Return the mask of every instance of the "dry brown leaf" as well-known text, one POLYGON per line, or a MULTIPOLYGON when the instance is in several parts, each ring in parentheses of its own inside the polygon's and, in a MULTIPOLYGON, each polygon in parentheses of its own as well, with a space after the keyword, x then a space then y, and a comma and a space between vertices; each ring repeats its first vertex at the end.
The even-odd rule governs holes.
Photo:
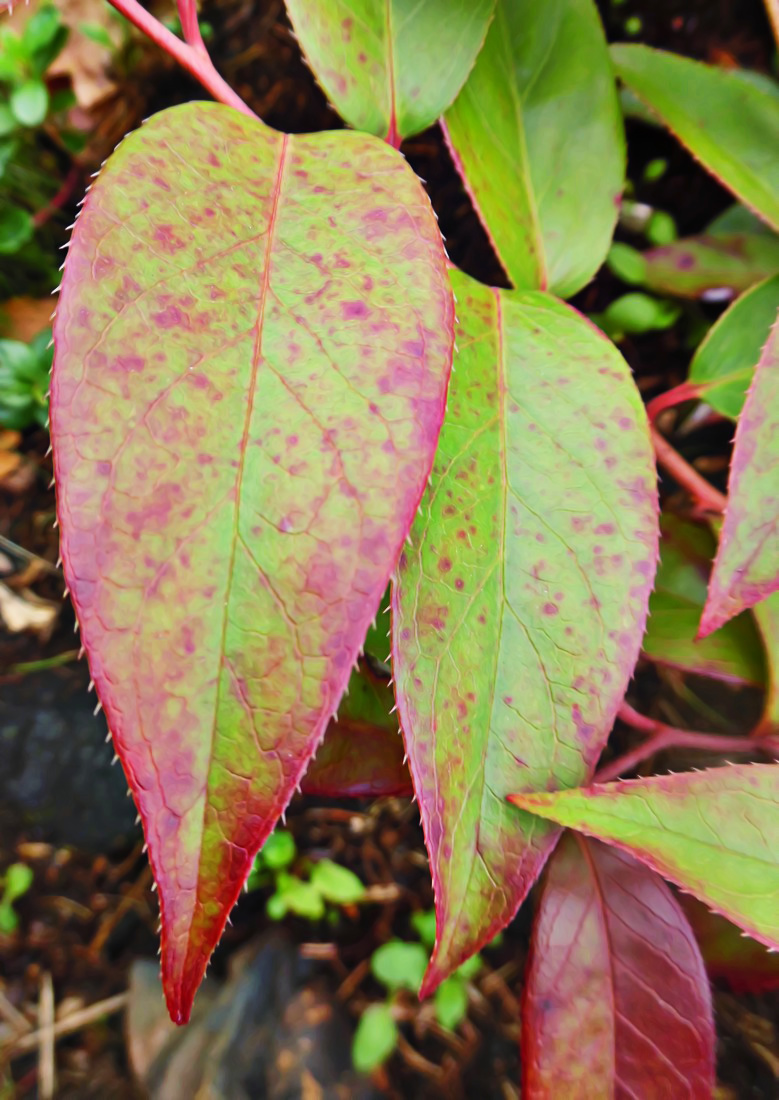
POLYGON ((17 633, 27 631, 35 633, 45 642, 50 637, 60 610, 60 605, 39 598, 27 589, 19 593, 14 592, 4 584, 0 583, 0 617, 10 633, 17 633))

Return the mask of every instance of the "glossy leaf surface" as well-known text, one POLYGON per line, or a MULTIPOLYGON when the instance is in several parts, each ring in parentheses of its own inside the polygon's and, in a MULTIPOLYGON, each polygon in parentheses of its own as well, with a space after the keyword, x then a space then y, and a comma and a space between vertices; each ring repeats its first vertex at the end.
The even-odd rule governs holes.
POLYGON ((599 1100, 635 1097, 651 1100, 673 1097, 710 1100, 714 1084, 715 1034, 709 983, 694 935, 673 893, 657 875, 627 854, 568 832, 553 854, 546 873, 533 932, 531 957, 524 989, 522 1042, 523 1096, 530 1100, 599 1100))
MULTIPOLYGON (((759 728, 759 733, 765 735, 774 735, 779 733, 779 593, 775 593, 754 605, 752 612, 763 641, 768 672, 768 682, 761 722, 759 728)), ((729 622, 711 637, 718 637, 730 626, 729 622)))
POLYGON ((394 141, 415 134, 431 125, 453 101, 468 75, 485 38, 496 0, 365 0, 286 0, 286 6, 297 38, 319 82, 345 121, 354 127, 394 141))
POLYGON ((654 588, 650 597, 647 628, 642 645, 643 653, 654 661, 690 672, 738 683, 764 684, 766 672, 761 642, 750 615, 746 613, 731 621, 709 638, 696 639, 700 616, 706 599, 708 578, 717 543, 708 526, 683 521, 672 515, 663 515, 661 519, 660 558, 654 588))
POLYGON ((161 899, 163 980, 173 1019, 185 1021, 204 968, 257 851, 288 801, 336 708, 426 483, 442 417, 451 351, 453 309, 441 241, 427 198, 405 161, 378 139, 351 133, 286 137, 221 105, 192 103, 160 114, 120 145, 89 194, 71 243, 56 322, 51 416, 64 566, 101 701, 142 817, 161 899))
POLYGON ((619 45, 611 46, 611 54, 617 73, 627 86, 657 114, 664 123, 701 163, 748 206, 779 231, 779 98, 727 71, 667 52, 640 45, 619 45))
POLYGON ((644 265, 643 285, 654 291, 679 297, 697 299, 727 300, 779 271, 779 238, 767 233, 763 234, 739 232, 716 234, 707 232, 695 237, 683 238, 668 245, 660 246, 643 253, 644 265))
POLYGON ((494 20, 468 82, 444 118, 447 138, 461 176, 512 284, 521 289, 549 289, 568 297, 586 284, 603 261, 611 241, 624 179, 624 141, 619 104, 599 16, 592 0, 498 0, 494 20))
POLYGON ((727 506, 709 587, 709 591, 700 626, 700 636, 705 637, 744 609, 749 608, 779 589, 779 320, 774 325, 757 365, 753 380, 737 425, 729 477, 727 506))
POLYGON ((735 420, 739 416, 760 355, 779 312, 779 274, 756 285, 736 300, 714 325, 696 351, 690 367, 689 381, 701 387, 701 396, 716 412, 735 420))
POLYGON ((757 993, 779 989, 779 953, 768 951, 764 946, 743 933, 732 923, 716 913, 712 912, 703 904, 690 895, 680 894, 679 901, 696 937, 708 974, 712 979, 725 980, 735 993, 757 993))
POLYGON ((724 915, 767 946, 779 946, 779 765, 738 765, 709 770, 597 785, 577 790, 548 793, 524 793, 511 797, 516 804, 547 819, 596 837, 627 850, 661 874, 724 915))
POLYGON ((458 304, 458 351, 430 492, 423 500, 393 593, 393 672, 401 722, 430 857, 436 898, 438 939, 423 991, 427 992, 510 920, 538 874, 554 840, 554 831, 506 804, 510 791, 575 785, 589 776, 610 730, 638 653, 657 554, 655 474, 643 409, 626 364, 612 344, 578 313, 545 293, 494 291, 456 272, 452 277, 458 304))
POLYGON ((396 716, 390 713, 395 707, 394 697, 389 683, 375 675, 364 661, 351 677, 347 694, 342 698, 337 720, 331 721, 322 744, 310 764, 301 783, 302 793, 328 797, 377 797, 412 793, 411 778, 404 760, 404 748, 396 716))

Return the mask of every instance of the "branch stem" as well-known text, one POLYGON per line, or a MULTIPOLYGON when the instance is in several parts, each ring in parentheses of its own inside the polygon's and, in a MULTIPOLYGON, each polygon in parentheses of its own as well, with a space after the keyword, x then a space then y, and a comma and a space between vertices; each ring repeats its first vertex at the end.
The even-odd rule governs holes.
MULTIPOLYGON (((108 0, 115 8, 139 29, 177 61, 210 92, 216 100, 250 117, 258 117, 216 70, 206 51, 198 28, 196 34, 200 45, 183 42, 141 5, 138 0, 108 0)), ((184 34, 192 34, 191 9, 194 5, 181 0, 179 8, 184 34)), ((193 19, 197 23, 196 11, 193 19)))
POLYGON ((699 385, 686 381, 670 389, 651 400, 647 405, 647 415, 653 426, 659 414, 667 409, 697 398, 702 394, 704 388, 699 385))
POLYGON ((702 510, 719 514, 724 513, 727 502, 725 495, 721 493, 704 478, 681 456, 657 429, 650 424, 650 432, 657 462, 687 491, 702 510))

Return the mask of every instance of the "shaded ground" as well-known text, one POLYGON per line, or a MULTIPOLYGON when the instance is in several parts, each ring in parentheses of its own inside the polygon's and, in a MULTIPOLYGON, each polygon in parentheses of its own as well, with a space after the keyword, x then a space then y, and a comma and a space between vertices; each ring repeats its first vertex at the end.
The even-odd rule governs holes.
MULTIPOLYGON (((19 904, 20 933, 0 939, 0 1025, 12 1025, 19 1011, 35 1022, 44 975, 51 975, 58 1012, 106 1001, 114 1014, 89 1022, 58 1044, 58 1095, 65 1097, 130 1097, 140 1095, 130 1081, 119 1010, 133 959, 155 956, 157 909, 145 856, 121 798, 123 785, 116 769, 108 786, 97 788, 97 776, 107 773, 112 750, 102 742, 100 722, 83 705, 87 675, 84 665, 66 657, 74 652, 73 615, 66 604, 49 641, 27 634, 0 634, 0 731, 36 720, 47 706, 69 724, 68 757, 51 756, 48 769, 59 781, 36 786, 29 758, 4 759, 5 781, 25 807, 5 798, 0 813, 0 867, 17 858, 35 869, 35 885, 19 904), (32 674, 15 666, 64 654, 63 666, 32 674), (79 769, 86 806, 75 813, 71 777, 79 769), (88 814, 88 791, 96 792, 100 814, 88 814)), ((347 806, 315 804, 301 799, 292 804, 288 822, 302 856, 328 856, 355 871, 371 890, 371 902, 347 911, 334 927, 295 920, 286 924, 330 996, 352 1021, 380 991, 369 975, 371 950, 392 936, 410 938, 409 914, 433 905, 417 810, 401 799, 347 806)), ((399 1052, 376 1078, 376 1086, 390 1097, 518 1097, 518 1005, 530 917, 527 905, 499 947, 486 954, 484 968, 473 984, 469 1019, 456 1037, 437 1028, 430 1008, 407 998, 408 1022, 399 1052)), ((257 3, 228 0, 203 7, 214 28, 211 50, 222 72, 263 118, 278 128, 301 131, 341 126, 311 77, 289 32, 280 0, 257 3)), ((757 0, 652 1, 600 5, 610 37, 621 38, 627 18, 643 18, 642 40, 704 59, 768 69, 771 46, 763 11, 757 0)), ((779 1074, 779 1006, 776 998, 737 997, 717 991, 720 1096, 759 1099, 775 1096, 779 1074)), ((698 230, 731 201, 669 136, 639 123, 629 123, 630 177, 639 181, 644 163, 665 157, 670 168, 658 183, 637 183, 636 197, 672 213, 682 234, 698 230)), ((428 186, 452 259, 470 274, 498 285, 505 280, 435 128, 405 144, 404 152, 428 186)), ((99 107, 94 137, 81 166, 85 180, 125 132, 152 111, 202 94, 179 69, 145 48, 116 96, 99 107)), ((38 430, 22 440, 31 478, 24 492, 0 492, 0 533, 52 564, 58 559, 46 434, 38 430)), ((664 333, 633 339, 621 345, 646 396, 662 391, 683 379, 689 356, 681 324, 664 333)), ((642 667, 634 689, 644 711, 691 726, 702 722, 672 678, 642 667)), ((212 964, 215 977, 225 976, 229 956, 267 926, 264 893, 244 897, 212 964)), ((716 427, 697 434, 685 457, 706 462, 706 471, 724 486, 731 428, 716 427)), ((745 726, 756 699, 702 683, 694 686, 703 700, 745 726)), ((18 585, 28 584, 41 598, 60 599, 61 578, 18 559, 6 567, 18 585)), ((31 1050, 12 1061, 16 1096, 34 1097, 38 1086, 37 1045, 30 1041, 31 1050)), ((597 311, 624 289, 605 271, 576 299, 580 309, 597 311)), ((649 762, 646 768, 702 764, 678 755, 649 762)), ((67 203, 54 225, 63 240, 72 212, 67 203)), ((631 734, 621 730, 614 740, 619 750, 629 745, 631 734)))

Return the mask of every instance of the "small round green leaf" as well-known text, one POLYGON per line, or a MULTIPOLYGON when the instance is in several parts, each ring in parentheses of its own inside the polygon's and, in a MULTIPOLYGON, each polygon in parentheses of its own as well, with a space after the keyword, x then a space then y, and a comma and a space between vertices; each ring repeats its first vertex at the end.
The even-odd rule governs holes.
POLYGON ((390 1006, 382 1003, 370 1005, 361 1017, 354 1036, 352 1048, 352 1061, 355 1069, 361 1073, 369 1073, 384 1062, 393 1052, 397 1044, 398 1030, 392 1015, 390 1006))
POLYGON ((296 852, 296 847, 294 839, 288 831, 281 829, 276 829, 267 839, 258 857, 265 866, 273 870, 280 870, 289 866, 295 858, 296 852))
POLYGON ((10 99, 10 107, 15 117, 20 124, 29 127, 39 126, 45 119, 48 111, 49 101, 48 89, 42 81, 30 79, 12 91, 10 99))
POLYGON ((302 918, 314 921, 320 920, 325 915, 325 905, 321 894, 310 883, 304 882, 295 876, 282 872, 279 876, 277 882, 277 895, 282 898, 286 906, 287 910, 302 918))
POLYGON ((434 1003, 436 1017, 440 1025, 449 1030, 453 1030, 466 1018, 468 1005, 467 990, 464 982, 456 973, 447 979, 435 990, 434 1003))
POLYGON ((436 936, 436 919, 435 910, 419 911, 412 914, 410 920, 413 928, 423 945, 430 950, 434 947, 436 936))
POLYGON ((32 219, 27 212, 17 207, 7 206, 0 210, 0 254, 8 255, 18 252, 32 237, 34 230, 32 219))
POLYGON ((349 905, 361 900, 365 894, 365 887, 356 874, 350 870, 328 859, 323 859, 316 864, 312 870, 310 880, 315 889, 329 902, 340 905, 349 905))
POLYGON ((393 940, 379 947, 373 954, 371 961, 371 970, 377 980, 390 990, 406 989, 417 994, 428 963, 428 954, 421 944, 393 940))

